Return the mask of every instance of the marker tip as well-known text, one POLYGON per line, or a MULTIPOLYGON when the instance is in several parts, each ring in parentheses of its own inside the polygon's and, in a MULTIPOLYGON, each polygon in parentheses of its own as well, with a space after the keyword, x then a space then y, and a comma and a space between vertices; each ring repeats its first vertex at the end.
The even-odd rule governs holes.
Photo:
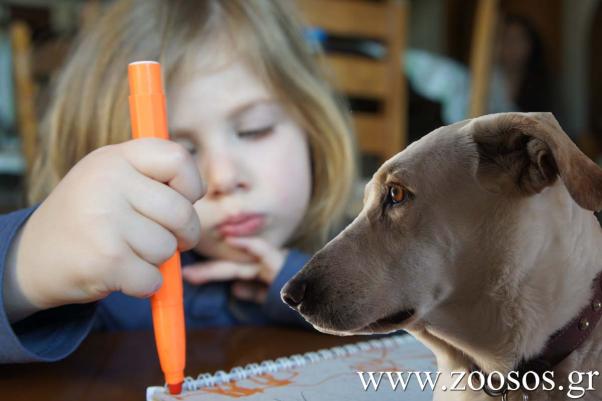
POLYGON ((168 384, 167 386, 170 393, 170 394, 175 395, 177 395, 181 393, 182 392, 182 388, 183 382, 179 382, 179 383, 172 384, 168 384))

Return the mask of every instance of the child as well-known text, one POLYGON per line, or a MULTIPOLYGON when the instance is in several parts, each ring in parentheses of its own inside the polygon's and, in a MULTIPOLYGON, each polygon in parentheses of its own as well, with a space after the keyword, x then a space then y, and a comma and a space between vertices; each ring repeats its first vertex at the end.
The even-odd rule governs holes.
POLYGON ((324 243, 327 234, 342 214, 354 175, 352 142, 345 114, 320 74, 301 37, 301 27, 289 2, 260 0, 217 0, 207 1, 125 0, 116 2, 92 30, 85 35, 57 80, 55 96, 44 120, 43 149, 31 179, 30 200, 41 205, 2 217, 0 324, 0 362, 54 360, 64 357, 86 336, 95 319, 96 328, 151 328, 151 318, 147 298, 161 285, 157 267, 176 250, 193 250, 182 254, 187 327, 192 328, 250 323, 299 323, 300 319, 280 301, 279 290, 308 260, 308 254, 324 243), (157 58, 162 64, 166 85, 171 142, 152 139, 129 141, 127 63, 157 58))

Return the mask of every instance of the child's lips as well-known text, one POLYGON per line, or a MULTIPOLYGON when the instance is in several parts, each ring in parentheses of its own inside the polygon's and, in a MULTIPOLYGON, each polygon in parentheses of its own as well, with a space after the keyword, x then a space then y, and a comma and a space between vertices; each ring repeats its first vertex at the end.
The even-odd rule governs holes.
POLYGON ((250 236, 258 232, 265 225, 265 218, 263 215, 255 214, 243 214, 228 218, 216 226, 217 230, 222 237, 234 236, 250 236))

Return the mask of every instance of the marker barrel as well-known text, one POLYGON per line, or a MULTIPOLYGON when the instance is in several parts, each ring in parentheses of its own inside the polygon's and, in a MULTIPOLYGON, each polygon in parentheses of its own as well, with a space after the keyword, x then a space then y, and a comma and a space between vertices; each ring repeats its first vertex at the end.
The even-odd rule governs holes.
MULTIPOLYGON (((159 358, 170 392, 179 394, 184 380, 185 357, 186 351, 185 325, 180 256, 177 251, 173 256, 159 267, 163 280, 162 286, 151 298, 151 305, 155 338, 159 358)), ((136 62, 128 65, 128 73, 130 89, 130 95, 129 99, 132 134, 134 138, 152 137, 165 139, 169 139, 167 124, 166 102, 161 79, 161 68, 158 62, 136 62)))

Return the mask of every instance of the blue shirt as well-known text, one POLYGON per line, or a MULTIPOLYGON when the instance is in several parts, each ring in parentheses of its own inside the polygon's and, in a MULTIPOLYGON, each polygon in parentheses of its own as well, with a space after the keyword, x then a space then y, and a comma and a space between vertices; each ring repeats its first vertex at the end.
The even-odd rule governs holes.
MULTIPOLYGON (((139 299, 127 296, 121 293, 114 293, 98 303, 75 305, 67 305, 39 312, 12 325, 8 320, 5 309, 3 291, 4 273, 8 251, 20 227, 35 209, 29 208, 0 216, 0 363, 43 361, 55 361, 65 357, 75 350, 91 330, 146 329, 152 328, 150 304, 149 299, 139 299)), ((230 295, 230 282, 212 283, 200 286, 195 286, 184 283, 184 301, 187 329, 194 329, 245 324, 257 325, 274 324, 283 324, 310 327, 298 314, 283 303, 280 298, 280 289, 292 276, 298 272, 309 259, 309 255, 290 249, 283 267, 269 288, 266 302, 262 305, 237 300, 230 295)), ((193 252, 184 252, 182 256, 182 264, 186 265, 201 260, 201 257, 193 252)))

